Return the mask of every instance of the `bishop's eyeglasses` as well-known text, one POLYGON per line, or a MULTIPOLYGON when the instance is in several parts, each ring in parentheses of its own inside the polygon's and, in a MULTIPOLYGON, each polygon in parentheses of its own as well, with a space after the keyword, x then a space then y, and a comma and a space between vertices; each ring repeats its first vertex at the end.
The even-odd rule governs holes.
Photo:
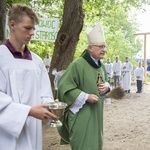
POLYGON ((106 46, 104 45, 92 45, 101 49, 106 49, 106 46))

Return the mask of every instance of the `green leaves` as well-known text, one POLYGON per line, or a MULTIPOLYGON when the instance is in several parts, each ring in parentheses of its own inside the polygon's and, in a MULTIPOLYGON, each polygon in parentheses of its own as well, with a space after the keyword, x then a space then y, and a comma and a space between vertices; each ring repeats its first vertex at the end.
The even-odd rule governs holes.
MULTIPOLYGON (((86 37, 85 28, 90 25, 94 25, 96 23, 94 22, 102 21, 103 23, 105 34, 107 45, 108 52, 105 58, 108 57, 117 55, 119 52, 119 54, 122 59, 126 55, 135 55, 136 51, 141 49, 141 45, 139 40, 135 44, 135 37, 132 35, 136 32, 138 25, 133 17, 127 17, 130 15, 130 11, 131 7, 134 7, 138 9, 144 4, 150 4, 149 0, 83 0, 83 9, 85 14, 84 25, 83 29, 80 35, 74 58, 76 58, 81 54, 83 50, 87 48, 87 41, 86 37)), ((56 17, 60 18, 60 26, 62 22, 63 15, 64 4, 65 0, 22 0, 21 1, 21 3, 25 3, 31 5, 33 9, 37 11, 39 17, 56 17)), ((52 54, 54 47, 54 43, 49 43, 45 45, 42 44, 45 42, 39 42, 33 41, 35 42, 31 42, 30 47, 42 57, 44 57, 47 50, 51 52, 52 54), (48 50, 48 46, 52 47, 48 50)), ((11 6, 13 4, 11 3, 16 3, 20 2, 20 0, 7 0, 7 7, 11 6)))
POLYGON ((136 23, 134 18, 129 17, 130 13, 130 9, 134 6, 138 8, 142 6, 141 2, 139 5, 140 0, 133 0, 132 2, 127 0, 118 1, 114 0, 98 1, 99 0, 92 1, 88 0, 90 1, 85 0, 84 4, 85 16, 85 25, 81 34, 80 35, 80 39, 78 43, 77 50, 75 55, 78 54, 77 51, 80 51, 85 49, 85 44, 83 44, 83 41, 87 41, 86 36, 85 30, 86 26, 90 25, 94 25, 94 23, 98 21, 102 21, 103 23, 106 40, 108 52, 106 55, 105 59, 108 57, 114 57, 119 54, 120 58, 123 60, 126 55, 133 57, 137 52, 137 48, 141 50, 141 45, 136 46, 134 40, 135 42, 135 37, 133 34, 136 32, 138 24, 136 23))

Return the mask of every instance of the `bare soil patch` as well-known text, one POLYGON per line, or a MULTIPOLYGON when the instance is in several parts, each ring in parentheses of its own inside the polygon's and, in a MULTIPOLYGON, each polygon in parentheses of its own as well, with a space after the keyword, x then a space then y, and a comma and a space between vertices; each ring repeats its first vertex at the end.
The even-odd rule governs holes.
MULTIPOLYGON (((143 92, 141 93, 136 93, 136 86, 137 85, 133 84, 131 89, 131 93, 125 95, 124 99, 122 100, 116 100, 112 99, 110 104, 105 104, 104 109, 104 145, 103 150, 150 150, 150 84, 144 84, 143 92)), ((69 145, 65 146, 60 146, 59 141, 60 141, 60 137, 58 133, 56 128, 51 128, 46 125, 46 122, 43 122, 43 150, 70 150, 70 146, 69 145)))

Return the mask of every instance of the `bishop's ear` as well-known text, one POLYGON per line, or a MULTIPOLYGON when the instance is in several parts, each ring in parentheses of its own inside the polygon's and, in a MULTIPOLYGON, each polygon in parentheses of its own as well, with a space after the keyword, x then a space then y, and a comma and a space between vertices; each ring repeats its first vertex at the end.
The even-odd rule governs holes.
POLYGON ((88 48, 90 49, 88 50, 90 50, 94 49, 93 48, 92 44, 91 46, 90 44, 88 48))

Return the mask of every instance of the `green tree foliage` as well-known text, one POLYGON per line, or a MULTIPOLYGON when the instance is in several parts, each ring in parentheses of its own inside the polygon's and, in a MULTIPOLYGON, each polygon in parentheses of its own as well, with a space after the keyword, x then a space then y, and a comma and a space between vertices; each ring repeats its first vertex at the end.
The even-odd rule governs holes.
MULTIPOLYGON (((103 1, 89 1, 91 0, 84 2, 84 9, 86 12, 85 23, 85 27, 89 25, 93 24, 98 21, 102 21, 103 23, 105 34, 108 52, 104 60, 108 57, 112 58, 114 61, 115 55, 119 55, 121 60, 124 61, 124 57, 128 55, 131 59, 132 63, 135 63, 135 54, 140 50, 141 50, 142 46, 139 42, 135 43, 135 36, 133 35, 138 29, 137 30, 138 25, 134 17, 130 18, 129 17, 131 8, 134 6, 138 9, 142 6, 141 2, 139 6, 139 1, 132 1, 132 3, 129 1, 125 1, 119 2, 111 0, 103 1)), ((77 46, 77 50, 75 56, 75 58, 83 51, 85 46, 87 45, 86 41, 85 28, 84 29, 80 35, 80 40, 77 46)))
MULTIPOLYGON (((134 18, 129 18, 130 11, 131 7, 134 7, 138 9, 142 7, 143 4, 150 4, 149 0, 94 0, 84 0, 83 3, 83 8, 85 13, 84 26, 84 27, 80 35, 74 58, 77 58, 83 51, 87 46, 87 42, 85 30, 87 26, 92 25, 94 25, 95 22, 102 21, 103 23, 106 38, 107 46, 108 53, 107 53, 106 57, 111 57, 112 59, 115 55, 119 54, 121 59, 123 59, 127 54, 132 57, 141 49, 141 45, 139 41, 135 43, 135 38, 133 35, 137 30, 137 26, 136 22, 134 18)), ((56 17, 60 18, 60 26, 61 28, 64 5, 64 1, 56 0, 7 0, 7 5, 8 9, 13 3, 19 3, 17 2, 25 3, 32 6, 31 7, 38 13, 39 17, 56 17)), ((42 58, 44 58, 47 51, 49 51, 52 56, 54 48, 54 43, 44 42, 32 41, 29 45, 32 50, 39 54, 42 58)))
POLYGON ((22 3, 29 4, 30 0, 20 0, 22 1, 18 0, 7 0, 7 4, 6 2, 7 6, 7 8, 8 8, 12 6, 12 4, 17 3, 22 3))

